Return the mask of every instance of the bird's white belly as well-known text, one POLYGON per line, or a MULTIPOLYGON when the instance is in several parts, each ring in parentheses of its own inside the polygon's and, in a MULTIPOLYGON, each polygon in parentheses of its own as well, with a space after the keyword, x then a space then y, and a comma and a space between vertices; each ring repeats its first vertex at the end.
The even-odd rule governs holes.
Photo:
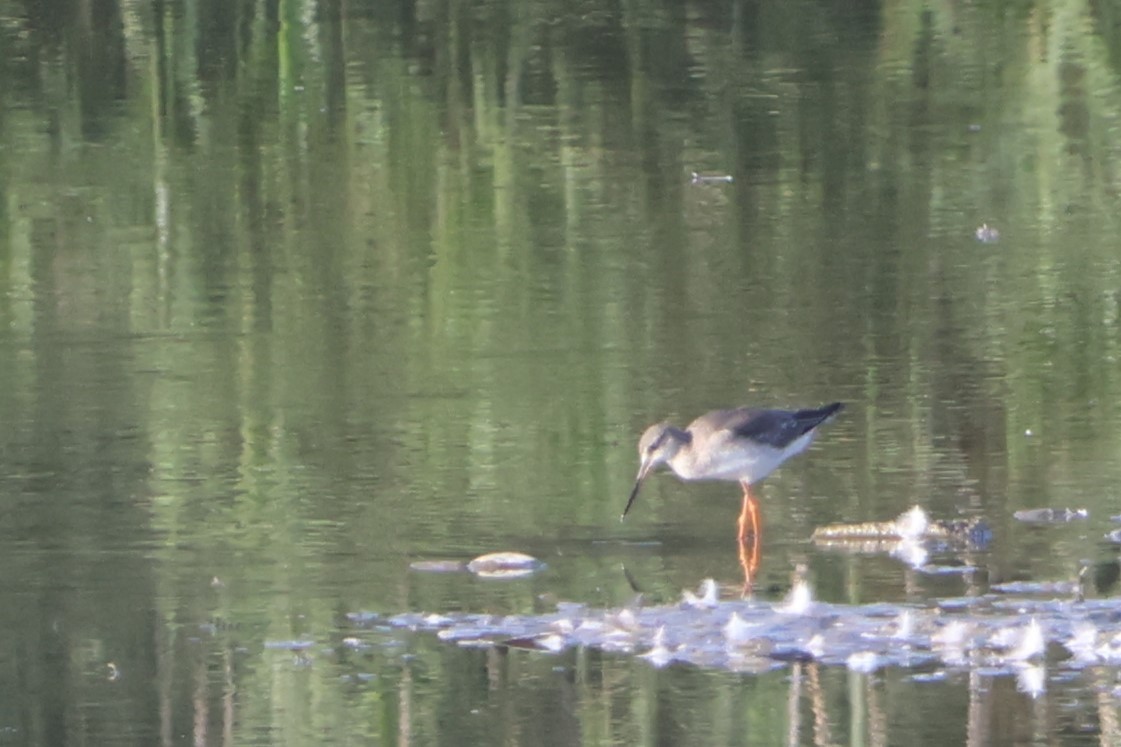
POLYGON ((789 458, 805 450, 813 440, 814 432, 810 431, 781 449, 758 443, 731 442, 707 450, 704 454, 692 459, 671 462, 670 466, 679 477, 685 480, 716 480, 757 482, 770 474, 789 458))

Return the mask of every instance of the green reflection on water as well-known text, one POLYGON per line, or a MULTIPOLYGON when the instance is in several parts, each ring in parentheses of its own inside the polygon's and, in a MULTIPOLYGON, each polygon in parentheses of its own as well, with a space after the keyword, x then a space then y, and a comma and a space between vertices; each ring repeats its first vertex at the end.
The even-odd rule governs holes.
MULTIPOLYGON (((418 659, 372 656, 373 685, 341 683, 335 659, 263 649, 263 641, 307 638, 328 646, 345 611, 481 609, 524 612, 567 600, 618 607, 637 593, 665 602, 706 576, 735 579, 734 489, 656 480, 628 524, 615 521, 636 467, 634 441, 647 423, 741 403, 811 405, 843 398, 851 407, 812 451, 761 486, 768 530, 761 588, 782 587, 794 562, 808 560, 823 596, 857 602, 974 593, 954 580, 917 577, 887 560, 816 555, 802 542, 820 523, 890 518, 917 502, 939 516, 984 513, 998 538, 981 562, 990 580, 1068 578, 1106 530, 1118 474, 1118 287, 1114 125, 1119 107, 1113 37, 1075 6, 1002 16, 1000 7, 871 7, 863 16, 795 4, 557 9, 546 4, 122 5, 48 17, 25 4, 0 1, 0 287, 0 400, 8 645, 0 730, 32 744, 139 734, 142 741, 343 742, 350 736, 407 742, 482 741, 808 743, 887 733, 893 741, 960 741, 968 694, 957 680, 905 685, 898 710, 877 710, 878 684, 821 672, 828 721, 796 732, 786 697, 794 672, 742 678, 701 672, 655 672, 631 660, 546 659, 461 652, 418 642, 418 659), (536 553, 549 570, 514 586, 409 573, 408 562, 503 549, 536 553), (1051 505, 1090 508, 1091 523, 1041 532, 1012 524, 1013 509, 1051 505), (688 185, 690 171, 733 174, 731 184, 688 185), (1000 228, 999 243, 974 241, 980 223, 1000 228), (472 703, 494 718, 474 725, 472 703)), ((1033 735, 1055 731, 1001 681, 998 725, 1014 721, 1033 735)))

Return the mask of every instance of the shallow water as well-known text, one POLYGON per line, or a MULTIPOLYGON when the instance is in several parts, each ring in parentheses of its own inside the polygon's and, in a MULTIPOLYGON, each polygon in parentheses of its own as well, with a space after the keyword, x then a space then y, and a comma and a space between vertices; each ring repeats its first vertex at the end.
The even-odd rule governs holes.
POLYGON ((986 5, 833 9, 787 4, 628 8, 562 13, 550 5, 371 3, 258 6, 127 3, 55 14, 0 1, 0 552, 0 743, 477 744, 1075 743, 1116 741, 1117 674, 1109 649, 1117 584, 1117 485, 1121 483, 1121 379, 1112 123, 1121 107, 1110 30, 1072 6, 1047 19, 986 5), (848 405, 809 449, 759 485, 764 527, 749 601, 740 600, 739 487, 652 476, 625 522, 618 521, 637 468, 636 439, 649 424, 740 404, 812 407, 839 399, 848 405), (917 504, 938 520, 984 519, 993 536, 978 546, 833 547, 810 541, 821 525, 890 520, 917 504), (824 629, 821 656, 799 654, 814 636, 771 617, 802 566, 824 613, 862 633, 911 611, 920 627, 909 650, 824 629), (503 550, 529 553, 545 567, 509 581, 424 569, 503 550), (582 614, 596 621, 626 610, 639 620, 626 649, 573 639, 582 614), (996 628, 1025 629, 1033 616, 1043 628, 1047 651, 1012 663, 996 628), (502 625, 476 648, 453 641, 476 620, 501 619, 548 650, 521 650, 502 625), (759 650, 729 650, 722 635, 732 611, 767 628, 759 650), (978 625, 958 664, 934 650, 934 636, 954 619, 978 625), (679 610, 682 593, 711 577, 725 592, 712 610, 679 610), (1070 647, 1078 622, 1095 624, 1103 654, 1081 661, 1070 647), (1071 521, 1019 521, 1017 511, 1086 510, 1071 521))

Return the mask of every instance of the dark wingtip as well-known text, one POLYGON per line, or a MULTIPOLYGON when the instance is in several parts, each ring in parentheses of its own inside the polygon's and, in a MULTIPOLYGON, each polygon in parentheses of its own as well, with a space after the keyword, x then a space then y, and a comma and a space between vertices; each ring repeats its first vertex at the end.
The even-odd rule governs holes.
POLYGON ((815 409, 811 409, 801 410, 793 414, 795 419, 800 423, 800 432, 804 433, 814 429, 829 421, 841 410, 846 406, 841 402, 835 402, 815 409))
POLYGON ((830 419, 846 406, 841 402, 834 402, 819 408, 800 410, 794 413, 795 418, 804 422, 809 427, 816 427, 830 419))
POLYGON ((796 415, 806 418, 811 418, 816 419, 818 423, 822 423, 831 418, 845 407, 844 403, 840 402, 834 402, 815 409, 810 409, 799 411, 796 415))

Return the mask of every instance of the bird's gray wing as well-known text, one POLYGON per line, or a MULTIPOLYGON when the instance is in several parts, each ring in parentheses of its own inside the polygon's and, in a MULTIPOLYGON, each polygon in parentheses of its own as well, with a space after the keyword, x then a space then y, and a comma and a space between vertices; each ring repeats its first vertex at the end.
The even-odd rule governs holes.
POLYGON ((777 448, 781 449, 815 428, 841 409, 841 403, 834 403, 821 408, 794 411, 741 409, 732 412, 737 413, 739 417, 727 424, 737 437, 745 438, 777 448))

